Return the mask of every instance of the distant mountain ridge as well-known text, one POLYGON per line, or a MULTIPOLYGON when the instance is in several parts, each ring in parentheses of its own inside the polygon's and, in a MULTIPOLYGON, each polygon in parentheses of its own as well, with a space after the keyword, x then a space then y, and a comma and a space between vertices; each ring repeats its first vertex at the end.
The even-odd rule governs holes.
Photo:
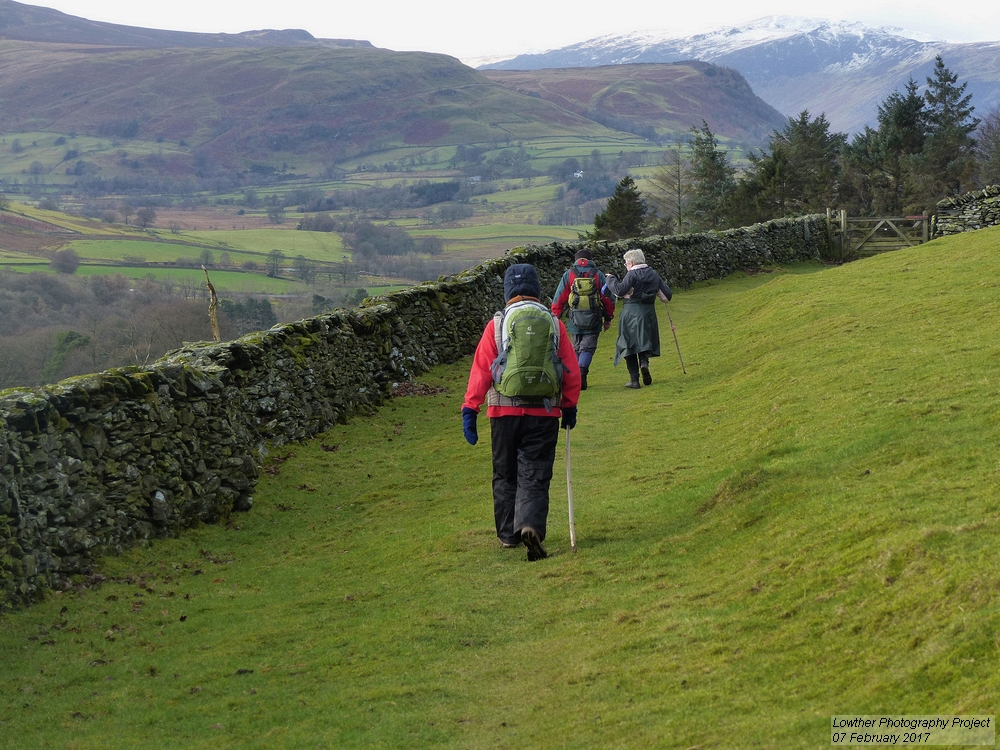
POLYGON ((77 132, 186 142, 219 163, 234 167, 249 161, 271 162, 278 152, 321 155, 327 162, 406 144, 434 146, 463 143, 501 142, 547 135, 598 136, 609 132, 598 123, 544 101, 504 88, 450 56, 418 52, 396 52, 374 48, 336 49, 318 46, 223 49, 139 49, 8 41, 0 47, 0 131, 42 130, 59 133, 77 132))
MULTIPOLYGON (((526 76, 479 72, 446 55, 378 49, 367 42, 316 39, 302 30, 254 31, 233 35, 159 31, 89 21, 48 9, 0 0, 0 130, 8 132, 44 131, 182 144, 153 159, 150 168, 180 178, 195 171, 205 175, 214 168, 239 170, 305 156, 327 165, 345 159, 413 145, 431 147, 465 144, 508 144, 528 138, 559 137, 618 139, 621 131, 651 139, 688 130, 707 118, 718 135, 760 146, 772 128, 783 123, 782 115, 756 96, 739 73, 707 63, 644 65, 526 76)), ((105 156, 95 167, 110 175, 138 160, 105 156)), ((66 168, 93 169, 83 162, 66 168)))
POLYGON ((522 70, 600 66, 633 63, 700 60, 738 69, 759 96, 785 114, 794 115, 806 108, 815 115, 824 112, 836 130, 854 132, 875 121, 878 103, 894 90, 901 89, 911 75, 920 85, 931 72, 935 56, 941 54, 951 71, 967 82, 978 112, 1000 104, 1000 42, 957 44, 921 41, 899 34, 899 29, 873 28, 861 24, 772 15, 739 27, 732 26, 688 37, 674 38, 664 33, 642 32, 606 36, 538 54, 523 55, 479 69, 522 70))
POLYGON ((373 47, 369 41, 343 39, 318 39, 302 29, 249 31, 236 34, 188 32, 140 28, 90 20, 63 13, 53 9, 19 3, 12 0, 0 0, 0 38, 22 41, 75 44, 108 45, 147 48, 226 48, 316 45, 331 47, 373 47))

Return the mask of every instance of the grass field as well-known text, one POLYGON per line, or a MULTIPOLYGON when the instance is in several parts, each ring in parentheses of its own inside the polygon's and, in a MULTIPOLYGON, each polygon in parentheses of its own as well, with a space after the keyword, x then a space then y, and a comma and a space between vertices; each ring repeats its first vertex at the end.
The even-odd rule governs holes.
POLYGON ((302 255, 309 259, 340 263, 345 255, 352 255, 345 248, 341 235, 328 232, 315 232, 294 230, 294 222, 289 229, 261 229, 238 231, 229 231, 223 230, 183 233, 186 238, 232 248, 231 253, 235 250, 245 250, 266 254, 275 249, 279 249, 290 259, 298 255, 302 255))
MULTIPOLYGON (((249 273, 211 269, 211 278, 219 294, 231 293, 280 294, 298 293, 303 294, 310 290, 300 282, 285 278, 271 278, 259 273, 249 273)), ((179 284, 185 284, 201 288, 205 286, 205 275, 201 269, 189 268, 168 268, 134 265, 99 265, 84 263, 77 268, 75 275, 83 277, 118 274, 139 280, 151 277, 158 280, 168 279, 179 284)), ((29 257, 0 257, 0 268, 8 271, 56 273, 47 260, 29 257)))
MULTIPOLYGON (((89 160, 107 158, 122 154, 121 144, 112 139, 85 135, 68 136, 53 132, 35 131, 37 132, 6 133, 0 141, 0 174, 19 175, 26 184, 29 180, 22 176, 30 173, 33 163, 41 166, 31 177, 37 177, 39 184, 72 184, 76 178, 66 174, 66 168, 71 167, 80 159, 89 160), (12 147, 15 140, 20 143, 21 151, 15 151, 12 147)), ((168 155, 183 151, 173 144, 135 139, 128 142, 127 150, 133 157, 153 154, 168 155)))
MULTIPOLYGON (((219 295, 227 293, 280 294, 298 293, 303 294, 309 290, 303 283, 283 278, 271 278, 259 273, 254 274, 232 271, 212 269, 209 276, 219 295)), ((133 266, 112 267, 104 266, 82 265, 77 270, 76 275, 84 276, 120 274, 131 278, 140 279, 151 277, 157 280, 168 279, 177 284, 184 284, 201 289, 205 288, 206 281, 204 272, 200 269, 162 268, 145 268, 133 266)))
MULTIPOLYGON (((75 251, 82 259, 119 260, 131 257, 153 262, 172 262, 180 258, 188 258, 197 259, 203 251, 203 247, 161 240, 121 239, 75 240, 66 247, 75 251)), ((234 258, 234 262, 240 262, 244 258, 234 258)), ((263 262, 259 256, 252 259, 263 262)), ((230 255, 238 256, 237 252, 230 255)))
POLYGON ((113 227, 98 221, 64 213, 60 211, 41 209, 27 203, 17 203, 11 205, 11 210, 27 217, 40 220, 83 236, 92 235, 122 234, 126 236, 132 230, 113 227))
POLYGON ((17 267, 36 266, 47 267, 49 264, 48 260, 40 259, 36 257, 4 253, 0 255, 0 266, 7 267, 17 267))
MULTIPOLYGON (((268 251, 247 248, 275 247, 284 251, 286 272, 298 254, 313 260, 342 260, 345 254, 340 236, 334 234, 280 230, 247 230, 243 232, 210 231, 149 234, 137 237, 124 233, 120 236, 95 239, 71 238, 62 247, 76 252, 83 261, 75 273, 79 276, 110 275, 118 274, 137 279, 151 278, 200 287, 205 285, 204 273, 200 268, 164 267, 147 265, 153 263, 171 263, 180 258, 199 259, 207 248, 215 264, 219 263, 226 252, 233 267, 251 260, 263 268, 268 251), (246 241, 239 250, 234 246, 238 239, 246 241)), ((213 267, 209 271, 218 293, 291 294, 307 296, 318 290, 286 276, 271 278, 259 273, 213 267)), ((46 256, 28 255, 0 251, 0 269, 11 271, 56 273, 46 256)), ((385 291, 397 290, 410 283, 396 279, 365 276, 352 282, 357 286, 385 291)), ((329 280, 326 274, 320 273, 319 280, 329 280)))
POLYGON ((557 457, 545 561, 527 564, 522 550, 500 550, 491 525, 489 423, 480 418, 480 444, 472 448, 463 441, 459 411, 469 362, 436 370, 421 379, 442 392, 403 398, 312 441, 271 452, 252 512, 103 562, 101 587, 57 596, 5 620, 0 647, 0 746, 14 748, 277 748, 522 747, 581 748, 819 748, 829 746, 831 714, 994 714, 1000 685, 1000 561, 994 551, 1000 523, 996 321, 1000 310, 1000 230, 986 230, 834 268, 805 264, 678 291, 670 307, 689 374, 681 373, 666 317, 661 319, 662 358, 653 360, 653 386, 634 392, 623 389, 624 368, 612 368, 613 335, 603 336, 571 439, 578 553, 569 552, 563 442, 557 457))
POLYGON ((424 236, 437 236, 443 240, 447 252, 457 254, 474 256, 478 253, 484 257, 496 257, 502 254, 501 248, 507 249, 521 245, 534 244, 541 245, 556 241, 574 241, 578 239, 578 232, 585 228, 566 226, 553 226, 510 224, 495 223, 452 228, 448 227, 433 226, 425 228, 414 228, 409 230, 414 239, 424 236))

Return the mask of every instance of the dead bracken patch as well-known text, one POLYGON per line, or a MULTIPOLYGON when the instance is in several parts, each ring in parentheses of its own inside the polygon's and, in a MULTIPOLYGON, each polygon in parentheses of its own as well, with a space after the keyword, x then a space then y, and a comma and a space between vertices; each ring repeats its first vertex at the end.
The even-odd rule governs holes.
POLYGON ((410 396, 423 396, 439 394, 448 392, 448 388, 443 386, 432 386, 427 384, 414 381, 415 382, 402 382, 393 384, 392 389, 392 394, 395 397, 410 396))
POLYGON ((284 455, 274 455, 265 460, 262 466, 263 472, 269 476, 277 476, 280 471, 280 465, 297 454, 290 452, 284 455))

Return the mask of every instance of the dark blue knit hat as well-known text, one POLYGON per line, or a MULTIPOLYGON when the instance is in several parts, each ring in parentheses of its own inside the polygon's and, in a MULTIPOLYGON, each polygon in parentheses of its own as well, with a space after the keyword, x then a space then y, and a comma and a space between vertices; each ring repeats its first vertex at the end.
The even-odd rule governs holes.
POLYGON ((509 267, 506 271, 504 279, 504 291, 505 301, 508 301, 514 297, 521 296, 540 298, 541 294, 540 282, 536 271, 531 264, 516 264, 509 267))

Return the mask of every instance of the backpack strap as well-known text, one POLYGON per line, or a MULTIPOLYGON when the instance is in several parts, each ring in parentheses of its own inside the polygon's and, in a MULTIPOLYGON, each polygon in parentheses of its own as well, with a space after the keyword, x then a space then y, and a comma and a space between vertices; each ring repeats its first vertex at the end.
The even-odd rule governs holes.
POLYGON ((498 354, 501 354, 502 340, 502 326, 505 310, 500 310, 494 313, 494 324, 495 338, 498 354))
MULTIPOLYGON (((559 389, 556 395, 557 399, 556 406, 561 402, 562 388, 562 383, 565 371, 565 367, 559 354, 561 331, 560 320, 549 312, 553 320, 553 340, 552 357, 559 385, 559 389)), ((550 399, 545 399, 545 406, 547 411, 551 411, 552 403, 550 399)))

